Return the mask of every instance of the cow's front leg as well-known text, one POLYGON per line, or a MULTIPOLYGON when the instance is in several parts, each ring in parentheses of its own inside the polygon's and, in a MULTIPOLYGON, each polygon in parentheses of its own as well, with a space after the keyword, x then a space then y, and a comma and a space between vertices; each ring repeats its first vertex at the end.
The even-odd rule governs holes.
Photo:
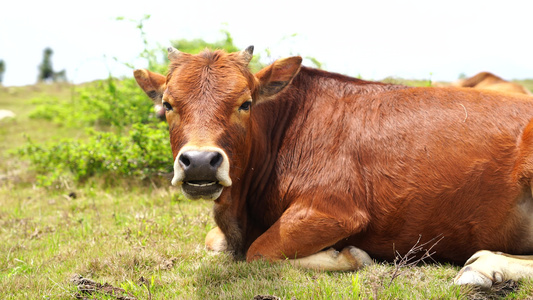
POLYGON ((314 212, 305 211, 297 213, 286 212, 278 221, 256 240, 252 244, 247 252, 247 262, 259 259, 265 259, 272 262, 284 260, 288 260, 293 265, 306 268, 329 271, 341 271, 356 270, 373 262, 366 252, 354 247, 347 247, 339 252, 333 249, 322 250, 335 244, 340 240, 360 231, 361 223, 355 216, 344 220, 334 216, 314 212))
POLYGON ((485 288, 490 288, 495 283, 499 283, 510 279, 517 280, 524 278, 533 278, 533 256, 515 256, 502 253, 483 250, 477 252, 466 262, 464 267, 459 272, 454 279, 454 283, 460 285, 469 284, 479 286, 485 288))

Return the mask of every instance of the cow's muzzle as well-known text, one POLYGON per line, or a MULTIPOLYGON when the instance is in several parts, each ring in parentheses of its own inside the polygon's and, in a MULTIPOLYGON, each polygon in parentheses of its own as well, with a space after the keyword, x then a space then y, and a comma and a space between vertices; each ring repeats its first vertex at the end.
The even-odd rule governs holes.
POLYGON ((224 187, 232 185, 229 176, 229 165, 226 155, 220 149, 214 148, 200 149, 182 149, 176 159, 174 166, 174 177, 171 184, 181 186, 182 191, 185 196, 190 199, 199 199, 214 200, 219 197, 224 187))

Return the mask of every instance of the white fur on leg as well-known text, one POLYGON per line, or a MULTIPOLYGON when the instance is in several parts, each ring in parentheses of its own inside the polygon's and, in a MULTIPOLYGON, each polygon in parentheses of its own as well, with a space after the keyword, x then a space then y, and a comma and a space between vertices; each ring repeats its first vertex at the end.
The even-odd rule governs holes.
POLYGON ((289 262, 294 266, 317 270, 330 271, 350 271, 359 269, 364 266, 372 264, 373 262, 369 255, 364 251, 352 246, 350 246, 345 248, 340 252, 332 248, 306 257, 294 259, 290 259, 289 262))
POLYGON ((515 256, 483 250, 477 252, 466 262, 464 267, 459 272, 454 279, 454 284, 461 285, 469 284, 479 286, 483 288, 490 288, 493 284, 509 280, 519 280, 523 278, 533 278, 533 262, 532 257, 522 256, 515 256))
POLYGON ((211 230, 208 233, 205 239, 205 244, 207 249, 211 251, 220 252, 227 250, 227 242, 225 238, 225 236, 219 228, 220 227, 216 227, 211 230))

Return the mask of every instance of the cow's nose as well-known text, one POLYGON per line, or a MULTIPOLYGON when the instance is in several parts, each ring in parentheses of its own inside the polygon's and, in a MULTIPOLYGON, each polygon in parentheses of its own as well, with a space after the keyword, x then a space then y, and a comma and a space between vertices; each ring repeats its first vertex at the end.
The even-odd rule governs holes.
POLYGON ((179 158, 179 164, 183 169, 185 174, 186 180, 212 180, 216 181, 216 174, 218 169, 221 165, 223 161, 223 156, 219 152, 213 151, 188 151, 181 154, 179 158))

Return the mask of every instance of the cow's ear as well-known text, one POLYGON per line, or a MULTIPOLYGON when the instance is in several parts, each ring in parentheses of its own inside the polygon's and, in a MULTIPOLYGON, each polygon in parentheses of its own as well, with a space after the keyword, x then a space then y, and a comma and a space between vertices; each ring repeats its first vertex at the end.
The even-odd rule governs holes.
POLYGON ((299 71, 301 66, 302 59, 299 55, 294 57, 291 57, 277 60, 272 64, 256 73, 255 75, 259 82, 259 97, 258 102, 272 98, 290 84, 290 83, 299 71))
POLYGON ((135 69, 134 72, 134 76, 138 84, 144 91, 152 100, 156 105, 161 105, 163 93, 166 88, 166 77, 163 75, 157 73, 151 72, 145 69, 135 69))

